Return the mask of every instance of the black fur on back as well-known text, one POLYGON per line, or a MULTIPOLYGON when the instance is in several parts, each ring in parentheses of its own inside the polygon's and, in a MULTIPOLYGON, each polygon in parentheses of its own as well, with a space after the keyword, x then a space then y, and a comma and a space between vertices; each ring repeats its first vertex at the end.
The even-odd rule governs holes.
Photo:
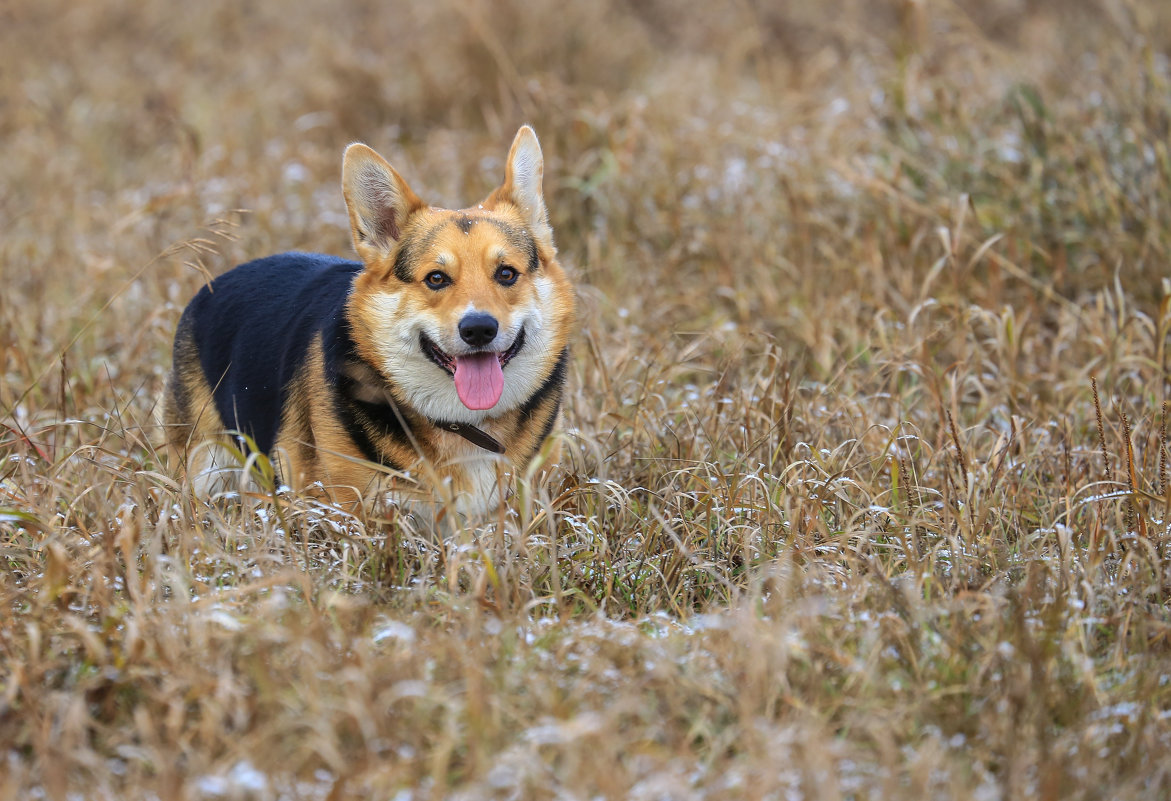
POLYGON ((332 385, 340 365, 348 358, 355 358, 344 315, 345 303, 362 265, 357 262, 319 254, 287 253, 248 262, 218 277, 197 294, 182 315, 175 341, 188 335, 196 347, 203 373, 213 392, 214 403, 226 427, 251 436, 261 452, 270 453, 276 441, 289 384, 303 364, 314 336, 321 333, 328 382, 332 385))

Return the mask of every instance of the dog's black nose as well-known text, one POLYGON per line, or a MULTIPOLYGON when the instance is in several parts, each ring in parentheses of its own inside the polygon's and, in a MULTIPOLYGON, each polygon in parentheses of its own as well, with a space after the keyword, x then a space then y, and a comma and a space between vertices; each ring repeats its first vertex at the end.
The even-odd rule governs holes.
POLYGON ((462 339, 469 345, 473 347, 482 347, 488 344, 496 337, 498 330, 498 321, 489 314, 481 312, 472 312, 465 315, 459 323, 459 332, 462 339))

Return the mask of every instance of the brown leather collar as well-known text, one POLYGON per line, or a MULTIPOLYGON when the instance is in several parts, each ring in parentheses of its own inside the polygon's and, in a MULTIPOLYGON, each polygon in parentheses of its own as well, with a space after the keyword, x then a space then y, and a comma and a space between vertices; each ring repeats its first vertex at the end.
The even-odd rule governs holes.
MULTIPOLYGON (((343 369, 343 373, 354 382, 352 397, 362 402, 389 406, 397 411, 397 405, 385 383, 374 369, 367 364, 361 362, 349 361, 343 369)), ((505 448, 499 441, 484 431, 471 424, 436 420, 427 420, 433 425, 439 428, 456 434, 483 449, 496 454, 505 454, 505 448)))
POLYGON ((496 439, 484 431, 470 424, 464 423, 440 421, 431 420, 432 424, 438 427, 457 434, 472 443, 486 450, 498 454, 505 453, 505 447, 496 439))

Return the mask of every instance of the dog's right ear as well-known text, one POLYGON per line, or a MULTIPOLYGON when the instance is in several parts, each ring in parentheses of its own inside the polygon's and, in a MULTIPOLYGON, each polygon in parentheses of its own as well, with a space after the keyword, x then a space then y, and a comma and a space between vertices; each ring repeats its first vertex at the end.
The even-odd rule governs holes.
POLYGON ((354 247, 363 261, 369 263, 388 254, 400 238, 407 220, 411 214, 425 206, 424 202, 415 194, 394 168, 372 149, 363 144, 355 143, 346 148, 343 161, 342 188, 350 219, 354 247))

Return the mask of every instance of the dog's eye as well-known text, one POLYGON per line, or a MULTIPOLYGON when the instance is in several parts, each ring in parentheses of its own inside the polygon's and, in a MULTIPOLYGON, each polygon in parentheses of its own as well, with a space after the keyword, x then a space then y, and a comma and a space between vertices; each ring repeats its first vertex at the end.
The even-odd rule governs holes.
POLYGON ((515 283, 519 275, 516 269, 508 265, 502 265, 496 270, 495 278, 498 282, 506 286, 510 286, 515 283))
POLYGON ((440 289, 451 283, 451 278, 441 271, 433 271, 426 276, 424 281, 428 287, 434 290, 440 289))

